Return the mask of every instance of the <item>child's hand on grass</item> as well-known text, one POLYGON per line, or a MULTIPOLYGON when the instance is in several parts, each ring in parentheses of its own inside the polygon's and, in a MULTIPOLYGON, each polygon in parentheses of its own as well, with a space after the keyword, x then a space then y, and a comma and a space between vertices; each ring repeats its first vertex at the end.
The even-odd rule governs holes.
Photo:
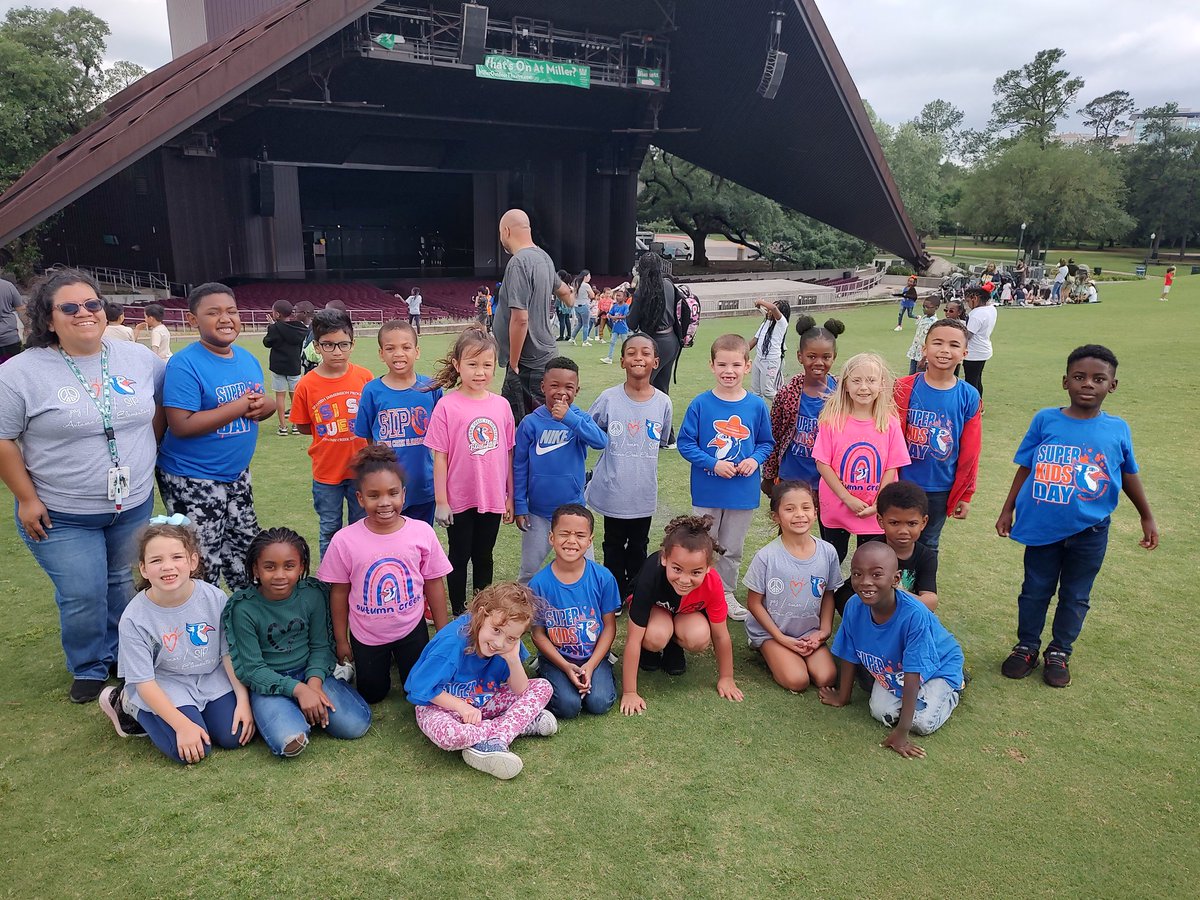
POLYGON ((719 678, 717 682, 717 693, 721 698, 735 702, 742 702, 744 698, 744 693, 737 687, 733 676, 719 678))
POLYGON ((837 688, 833 686, 823 686, 818 689, 818 696, 822 704, 837 708, 843 707, 847 704, 841 697, 837 688))
POLYGON ((644 713, 647 706, 646 702, 640 695, 635 692, 626 692, 621 695, 620 707, 622 714, 626 716, 639 715, 644 713))
POLYGON ((892 730, 880 745, 886 747, 906 758, 923 758, 927 755, 924 750, 910 741, 907 734, 903 734, 892 730))

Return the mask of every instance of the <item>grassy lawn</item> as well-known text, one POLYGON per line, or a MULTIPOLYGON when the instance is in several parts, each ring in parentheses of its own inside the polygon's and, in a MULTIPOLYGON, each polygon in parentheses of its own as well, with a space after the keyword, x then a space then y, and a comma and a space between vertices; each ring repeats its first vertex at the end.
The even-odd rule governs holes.
MULTIPOLYGON (((1016 242, 990 244, 973 242, 960 236, 956 248, 952 236, 929 237, 926 245, 929 252, 964 266, 995 262, 1002 265, 1015 263, 1017 251, 1016 242)), ((1148 247, 1113 247, 1098 252, 1092 245, 1077 249, 1059 247, 1046 250, 1047 265, 1055 265, 1059 258, 1074 258, 1078 263, 1087 265, 1094 270, 1098 265, 1106 272, 1134 273, 1134 266, 1143 264, 1148 252, 1148 247)), ((1185 260, 1179 260, 1176 253, 1168 249, 1161 250, 1159 258, 1150 266, 1150 277, 1160 277, 1168 265, 1177 265, 1180 271, 1190 271, 1190 265, 1197 261, 1190 256, 1185 260)))
MULTIPOLYGON (((10 515, 0 522, 0 599, 10 612, 0 625, 0 657, 10 666, 0 719, 0 841, 6 862, 0 895, 19 897, 97 896, 648 896, 1181 897, 1195 894, 1200 868, 1196 733, 1200 670, 1195 650, 1200 614, 1182 591, 1200 551, 1195 483, 1171 474, 1196 453, 1200 401, 1192 383, 1200 277, 1181 277, 1166 304, 1152 281, 1107 286, 1100 306, 1000 311, 993 359, 986 372, 987 405, 980 486, 969 521, 948 523, 943 539, 940 616, 964 645, 973 680, 948 725, 922 743, 929 758, 909 762, 879 747, 886 730, 871 719, 861 693, 842 711, 823 707, 812 692, 794 696, 775 686, 733 622, 736 676, 747 700, 735 706, 716 697, 713 658, 692 659, 686 676, 642 675, 647 715, 569 721, 553 739, 520 741, 526 771, 513 783, 495 782, 433 747, 415 728, 411 710, 396 692, 375 708, 375 725, 361 741, 344 743, 318 736, 301 758, 280 762, 259 742, 186 769, 166 761, 146 741, 118 739, 98 708, 70 705, 50 585, 14 532, 10 515), (997 669, 1013 642, 1022 549, 995 536, 993 524, 1014 470, 1010 460, 1034 410, 1063 401, 1060 381, 1067 352, 1090 340, 1110 345, 1121 359, 1120 387, 1104 408, 1130 421, 1143 477, 1162 532, 1162 546, 1151 555, 1140 549, 1137 516, 1123 498, 1067 690, 1002 679, 997 669)), ((264 427, 253 467, 261 523, 290 525, 316 540, 303 437, 279 437, 264 427)), ((877 349, 900 371, 912 333, 893 334, 893 307, 849 311, 840 356, 877 349)), ((659 521, 689 507, 686 466, 675 453, 660 460, 659 521)), ((711 384, 705 349, 687 350, 674 394, 678 422, 690 397, 711 384)), ((581 405, 620 378, 594 348, 575 351, 584 377, 581 405)), ((496 553, 499 577, 514 577, 520 560, 516 530, 504 528, 496 553)), ((702 344, 726 329, 752 333, 751 318, 703 322, 702 344)), ((746 559, 771 537, 764 512, 748 540, 746 559)), ((427 372, 448 341, 429 337, 421 369, 427 372)), ((357 361, 379 371, 371 337, 356 350, 357 361)))

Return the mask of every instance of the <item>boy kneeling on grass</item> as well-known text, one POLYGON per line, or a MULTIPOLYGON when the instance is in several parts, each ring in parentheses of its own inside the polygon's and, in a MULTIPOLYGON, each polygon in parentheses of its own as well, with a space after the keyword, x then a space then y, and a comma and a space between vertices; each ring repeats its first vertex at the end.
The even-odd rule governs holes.
POLYGON ((831 652, 839 659, 839 687, 820 687, 819 696, 824 704, 837 707, 848 705, 853 690, 856 663, 864 666, 875 678, 870 700, 871 716, 893 729, 881 744, 906 757, 925 757, 925 750, 909 741, 910 731, 926 736, 942 726, 958 704, 964 684, 963 653, 955 638, 920 600, 898 588, 900 576, 895 552, 885 543, 873 541, 858 547, 851 561, 850 579, 857 593, 848 600, 831 652))

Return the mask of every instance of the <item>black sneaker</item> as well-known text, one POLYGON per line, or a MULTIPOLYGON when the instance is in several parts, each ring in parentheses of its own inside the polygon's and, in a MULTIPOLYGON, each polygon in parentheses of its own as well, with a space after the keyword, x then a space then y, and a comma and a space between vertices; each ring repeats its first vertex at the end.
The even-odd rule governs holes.
POLYGON ((662 666, 663 653, 659 651, 650 651, 642 648, 639 661, 639 668, 643 671, 651 672, 659 670, 662 666))
POLYGON ((663 669, 669 676, 680 676, 686 672, 687 666, 684 651, 673 638, 664 648, 661 655, 663 669))
POLYGON ((1044 654, 1044 661, 1043 680, 1048 686, 1062 688, 1071 684, 1071 678, 1069 668, 1069 655, 1061 650, 1054 650, 1048 649, 1044 654))
POLYGON ((98 697, 105 685, 105 679, 89 679, 75 678, 69 690, 69 699, 74 703, 80 704, 94 702, 98 697))
POLYGON ((1001 666, 1001 673, 1006 677, 1014 679, 1024 678, 1037 668, 1039 661, 1037 648, 1022 644, 1018 644, 1013 649, 1008 657, 1001 666))
POLYGON ((101 691, 98 700, 98 704, 101 709, 111 720, 118 735, 122 737, 144 737, 149 735, 136 719, 124 710, 122 699, 123 688, 108 686, 101 691))

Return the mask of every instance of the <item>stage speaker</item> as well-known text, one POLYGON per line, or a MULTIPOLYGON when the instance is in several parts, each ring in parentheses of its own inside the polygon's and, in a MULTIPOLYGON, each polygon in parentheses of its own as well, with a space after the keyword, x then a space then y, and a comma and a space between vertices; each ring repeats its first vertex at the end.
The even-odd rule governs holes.
POLYGON ((757 92, 766 99, 771 100, 775 98, 783 78, 787 62, 787 52, 771 50, 768 54, 763 73, 757 92))
POLYGON ((486 39, 489 11, 488 7, 473 3, 462 3, 462 36, 459 62, 470 65, 483 64, 486 53, 486 39))
POLYGON ((256 171, 255 182, 255 207, 258 215, 271 218, 275 213, 275 199, 274 168, 270 165, 260 165, 256 171))

